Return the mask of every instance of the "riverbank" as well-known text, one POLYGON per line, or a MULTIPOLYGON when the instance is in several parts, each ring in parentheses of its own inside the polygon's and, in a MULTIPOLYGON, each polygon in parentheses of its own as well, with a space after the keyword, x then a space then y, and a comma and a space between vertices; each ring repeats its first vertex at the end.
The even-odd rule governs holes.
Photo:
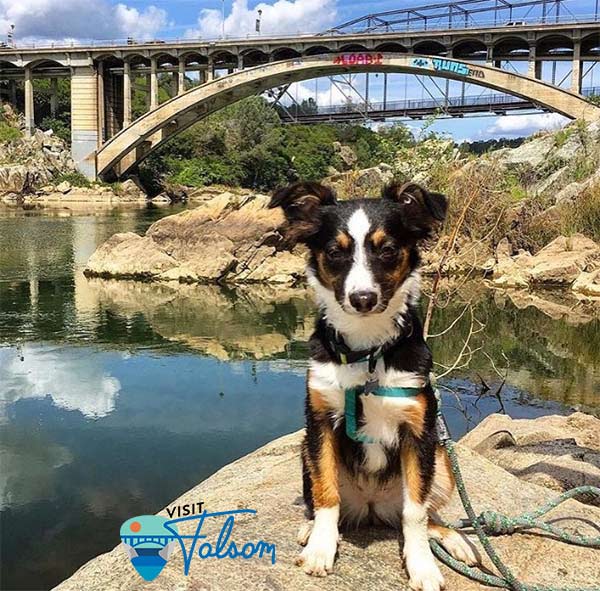
MULTIPOLYGON (((401 547, 395 531, 385 528, 366 528, 343 533, 334 574, 322 579, 309 577, 292 563, 299 549, 295 536, 305 517, 301 497, 300 445, 302 431, 283 437, 228 465, 172 502, 169 507, 202 502, 208 512, 247 508, 256 509, 257 515, 237 519, 231 538, 240 543, 262 539, 276 545, 277 564, 255 557, 248 560, 201 560, 196 556, 191 562, 189 577, 183 574, 182 554, 178 549, 157 579, 150 583, 144 581, 135 573, 121 546, 88 562, 71 577, 56 587, 54 591, 137 591, 172 591, 191 588, 221 590, 256 589, 303 590, 408 589, 407 581, 400 559, 401 547)), ((595 550, 566 545, 532 533, 498 537, 493 542, 517 576, 525 581, 553 585, 559 578, 563 587, 586 587, 599 581, 595 550)), ((470 447, 469 441, 482 450, 482 441, 488 441, 488 449, 495 446, 485 432, 478 438, 476 429, 458 448, 461 465, 468 490, 478 510, 490 508, 512 515, 532 509, 556 496, 556 491, 515 476, 470 447)), ((546 439, 557 440, 564 436, 574 437, 575 444, 588 449, 588 462, 596 462, 600 446, 593 436, 600 427, 600 420, 578 413, 569 417, 550 417, 529 421, 513 421, 508 427, 518 445, 527 444, 530 451, 535 452, 535 433, 543 433, 550 424, 552 429, 546 439)), ((580 521, 560 522, 563 527, 592 535, 595 528, 586 527, 584 521, 600 521, 600 509, 581 502, 569 501, 550 513, 551 518, 569 517, 580 521)), ((479 591, 486 588, 443 567, 448 591, 479 591)), ((453 520, 463 516, 463 510, 455 494, 443 517, 453 520)), ((210 523, 205 528, 209 540, 214 540, 220 527, 210 523)), ((550 470, 542 465, 537 465, 537 471, 550 470)), ((166 509, 159 513, 167 517, 166 509)), ((487 419, 491 424, 495 415, 487 419)))

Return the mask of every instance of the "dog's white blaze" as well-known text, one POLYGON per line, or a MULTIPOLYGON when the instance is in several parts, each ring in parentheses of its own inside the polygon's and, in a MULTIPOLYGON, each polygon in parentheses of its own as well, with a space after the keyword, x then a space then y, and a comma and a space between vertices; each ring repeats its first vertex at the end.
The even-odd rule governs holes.
POLYGON ((355 244, 353 256, 353 264, 346 278, 344 286, 344 297, 346 309, 351 311, 352 307, 349 300, 349 296, 354 292, 361 291, 374 291, 380 297, 380 288, 376 283, 369 267, 365 246, 365 240, 370 228, 371 224, 364 210, 362 208, 355 211, 350 218, 348 222, 348 232, 353 239, 355 244))
POLYGON ((393 339, 398 333, 397 319, 406 313, 409 304, 418 301, 420 290, 420 274, 415 270, 398 289, 391 299, 383 312, 371 314, 364 316, 347 312, 338 302, 333 291, 325 287, 320 281, 312 269, 308 268, 307 273, 308 282, 315 292, 317 302, 324 312, 328 322, 342 334, 347 344, 352 348, 358 350, 377 346, 393 339))

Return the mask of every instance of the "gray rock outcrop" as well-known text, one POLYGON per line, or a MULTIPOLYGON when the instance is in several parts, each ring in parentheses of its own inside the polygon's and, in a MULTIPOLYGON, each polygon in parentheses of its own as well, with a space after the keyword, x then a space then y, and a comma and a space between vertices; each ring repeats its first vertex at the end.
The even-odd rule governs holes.
POLYGON ((267 208, 269 197, 262 195, 247 195, 239 197, 230 193, 223 193, 194 209, 163 218, 152 225, 143 236, 132 233, 115 235, 97 249, 89 260, 85 271, 88 276, 94 276, 169 281, 214 283, 250 283, 254 282, 293 283, 302 277, 305 264, 301 251, 292 252, 282 249, 282 236, 277 230, 283 222, 283 214, 279 209, 271 210, 267 208))
POLYGON ((600 246, 590 239, 580 234, 575 234, 569 237, 560 236, 541 249, 535 256, 526 251, 520 251, 515 255, 511 255, 510 246, 505 238, 499 244, 496 251, 496 264, 493 269, 493 275, 492 282, 495 286, 507 288, 526 288, 531 286, 542 285, 570 287, 578 281, 576 292, 584 296, 587 290, 594 292, 594 288, 586 288, 587 285, 594 282, 596 278, 595 272, 600 266, 600 246), (582 273, 588 273, 584 278, 580 279, 582 273))
MULTIPOLYGON (((206 511, 251 508, 257 510, 257 515, 237 519, 231 538, 238 542, 263 540, 276 544, 276 565, 265 559, 234 560, 192 559, 189 575, 184 576, 182 556, 178 549, 156 581, 146 583, 135 572, 123 550, 119 547, 88 562, 71 577, 56 587, 55 591, 177 591, 184 589, 226 591, 251 589, 273 591, 361 590, 394 591, 409 588, 401 562, 401 543, 395 530, 384 528, 366 528, 343 532, 334 573, 325 578, 311 578, 293 564, 298 550, 296 531, 304 521, 304 511, 300 498, 302 485, 299 452, 301 431, 281 438, 227 466, 174 501, 170 506, 204 501, 206 511)), ((600 583, 597 550, 567 545, 543 536, 523 533, 495 538, 494 545, 518 578, 526 582, 553 585, 560 579, 560 587, 590 587, 600 583)), ((556 492, 518 478, 464 445, 459 445, 458 450, 466 484, 477 511, 491 508, 512 515, 533 509, 556 496, 556 492)), ((561 521, 561 526, 584 534, 597 535, 597 530, 588 524, 600 521, 600 509, 570 500, 549 514, 550 518, 569 517, 574 521, 561 521)), ((484 591, 482 586, 443 567, 447 591, 484 591)), ((451 520, 464 516, 464 512, 455 494, 443 516, 451 520)), ((215 540, 219 527, 208 523, 208 539, 215 540)))

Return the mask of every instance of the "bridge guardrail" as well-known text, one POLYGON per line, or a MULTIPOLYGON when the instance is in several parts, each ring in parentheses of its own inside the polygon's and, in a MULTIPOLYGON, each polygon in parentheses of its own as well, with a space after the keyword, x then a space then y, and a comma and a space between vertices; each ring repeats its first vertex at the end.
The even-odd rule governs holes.
MULTIPOLYGON (((439 101, 434 99, 410 99, 399 101, 369 102, 365 113, 390 111, 402 111, 439 109, 475 106, 486 106, 519 104, 532 102, 512 95, 498 93, 473 96, 440 98, 439 101)), ((322 116, 350 113, 361 113, 365 112, 365 103, 356 103, 319 107, 309 112, 298 111, 292 106, 287 107, 293 116, 299 117, 322 116)), ((587 96, 600 95, 600 86, 582 88, 582 95, 587 96)))
POLYGON ((480 21, 468 24, 454 22, 450 23, 429 23, 425 26, 420 23, 398 23, 398 28, 385 31, 380 28, 370 31, 363 29, 347 29, 340 31, 334 28, 324 32, 311 32, 301 31, 280 35, 262 35, 258 33, 250 33, 245 36, 226 35, 218 37, 176 38, 152 39, 148 38, 134 39, 130 38, 112 39, 90 39, 74 41, 67 43, 45 42, 15 43, 11 45, 4 43, 0 43, 0 53, 11 50, 34 49, 73 49, 115 47, 129 47, 155 45, 159 47, 164 44, 192 45, 253 40, 274 41, 296 40, 300 38, 331 36, 348 36, 366 34, 381 35, 397 33, 441 32, 449 30, 454 31, 472 31, 473 27, 495 29, 508 28, 516 30, 523 27, 532 26, 551 27, 563 24, 588 24, 592 25, 600 22, 598 14, 586 14, 577 16, 567 15, 551 19, 540 17, 528 17, 518 20, 524 24, 509 25, 508 22, 480 21))

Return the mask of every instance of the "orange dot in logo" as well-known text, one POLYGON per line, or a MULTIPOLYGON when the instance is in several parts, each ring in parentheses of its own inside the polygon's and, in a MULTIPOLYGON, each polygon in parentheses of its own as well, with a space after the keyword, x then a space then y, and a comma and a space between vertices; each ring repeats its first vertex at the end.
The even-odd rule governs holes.
POLYGON ((141 528, 141 524, 139 522, 135 521, 131 523, 130 526, 131 531, 135 532, 139 532, 141 528))

